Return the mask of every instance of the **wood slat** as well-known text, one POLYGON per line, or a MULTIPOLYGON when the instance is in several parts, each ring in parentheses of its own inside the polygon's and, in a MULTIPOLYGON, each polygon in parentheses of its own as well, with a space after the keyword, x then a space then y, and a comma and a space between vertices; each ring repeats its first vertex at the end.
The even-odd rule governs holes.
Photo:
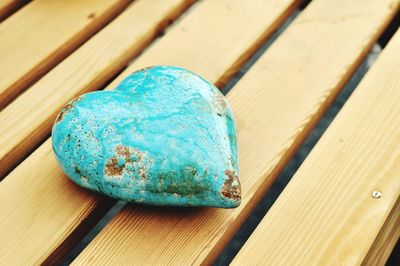
POLYGON ((0 179, 15 166, 48 135, 57 113, 68 100, 84 92, 98 89, 108 80, 125 67, 132 58, 136 55, 174 18, 190 5, 193 1, 189 0, 145 1, 136 1, 113 21, 53 69, 13 102, 0 112, 0 157, 0 179))
MULTIPOLYGON (((243 197, 241 207, 232 210, 214 209, 190 209, 141 207, 130 205, 124 208, 96 237, 78 257, 73 264, 78 265, 95 265, 99 263, 121 265, 128 264, 133 261, 138 264, 178 265, 211 263, 247 216, 335 96, 397 10, 400 2, 376 0, 367 2, 362 0, 347 1, 314 0, 306 9, 275 42, 232 90, 227 96, 233 108, 238 125, 240 167, 243 197)), ((139 59, 140 65, 153 63, 145 57, 139 59)))
POLYGON ((399 225, 400 167, 400 36, 400 30, 382 53, 300 168, 234 260, 233 265, 360 265, 363 261, 365 265, 383 265, 400 234, 399 225), (381 198, 371 197, 374 190, 383 193, 381 198))
POLYGON ((26 2, 29 0, 1 0, 0 3, 0 22, 10 15, 11 14, 26 2))
POLYGON ((31 2, 8 19, 0 24, 0 110, 4 107, 24 89, 41 75, 45 73, 105 24, 129 4, 130 0, 90 0, 86 1, 76 0, 61 0, 55 1, 37 0, 31 2))
MULTIPOLYGON (((102 201, 94 194, 84 191, 69 181, 62 173, 52 155, 51 142, 49 139, 0 183, 0 213, 4 214, 4 218, 0 220, 0 259, 20 260, 24 262, 39 261, 50 253, 48 249, 56 248, 79 224, 81 220, 90 217, 91 213, 104 208, 102 201)), ((201 71, 207 77, 215 81, 226 80, 263 41, 294 9, 299 2, 291 0, 267 3, 263 0, 255 0, 249 1, 244 5, 242 0, 226 0, 222 1, 208 0, 200 3, 165 35, 143 54, 143 58, 165 58, 167 53, 171 61, 168 63, 180 62, 182 54, 185 53, 187 67, 196 68, 197 64, 202 64, 201 71), (158 46, 165 47, 170 47, 157 56, 159 50, 158 46), (220 36, 224 36, 224 41, 220 42, 220 36), (221 24, 215 23, 222 17, 221 24), (186 40, 183 42, 176 42, 176 40, 186 40), (249 26, 252 30, 247 32, 249 26), (244 25, 244 20, 249 23, 244 25), (226 57, 220 58, 225 53, 226 57)), ((158 60, 148 63, 157 64, 158 60)), ((7 264, 1 260, 0 264, 7 264)))

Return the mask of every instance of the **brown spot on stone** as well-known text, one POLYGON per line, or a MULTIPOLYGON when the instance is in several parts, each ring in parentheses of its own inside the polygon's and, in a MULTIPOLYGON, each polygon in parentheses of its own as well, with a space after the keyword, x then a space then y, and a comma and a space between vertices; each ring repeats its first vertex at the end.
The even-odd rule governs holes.
POLYGON ((67 112, 73 108, 76 102, 80 101, 80 99, 82 98, 78 97, 72 100, 67 104, 63 107, 56 119, 57 124, 58 122, 62 121, 63 118, 67 112))
POLYGON ((117 147, 116 145, 115 151, 116 155, 125 159, 126 162, 130 162, 131 161, 131 157, 132 153, 130 151, 128 147, 124 147, 123 145, 118 145, 117 147))
POLYGON ((104 170, 106 175, 111 176, 121 176, 123 172, 125 165, 121 166, 118 165, 118 161, 116 157, 111 157, 113 158, 108 159, 104 170))
POLYGON ((239 179, 235 172, 235 171, 226 169, 225 173, 226 179, 223 186, 221 190, 221 194, 225 197, 233 200, 238 201, 241 199, 241 187, 239 179))
POLYGON ((146 179, 147 171, 146 167, 143 162, 144 156, 142 152, 136 149, 130 147, 126 147, 122 145, 117 145, 115 148, 115 156, 108 159, 106 164, 104 170, 105 175, 110 176, 122 176, 124 170, 129 171, 125 168, 129 165, 139 164, 140 167, 138 173, 141 177, 141 179, 146 179), (118 164, 119 158, 124 160, 123 166, 118 164))
POLYGON ((95 18, 96 14, 94 13, 90 13, 87 17, 88 19, 92 19, 95 18))
POLYGON ((146 178, 147 170, 144 164, 142 164, 141 168, 139 170, 139 175, 141 176, 141 180, 145 180, 147 177, 146 178))

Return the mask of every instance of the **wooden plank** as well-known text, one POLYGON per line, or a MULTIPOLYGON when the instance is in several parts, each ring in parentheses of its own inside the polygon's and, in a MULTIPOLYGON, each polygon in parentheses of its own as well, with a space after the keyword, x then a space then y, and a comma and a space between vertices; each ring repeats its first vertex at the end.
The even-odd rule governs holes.
POLYGON ((24 4, 28 0, 3 0, 1 1, 0 2, 0 22, 10 15, 16 10, 24 4))
POLYGON ((92 0, 88 1, 74 0, 61 0, 57 1, 37 0, 30 3, 16 13, 11 17, 0 24, 0 95, 0 109, 2 109, 24 89, 59 62, 111 19, 125 7, 129 4, 130 0, 92 0))
MULTIPOLYGON (((1 259, 19 260, 30 262, 31 258, 45 257, 44 253, 48 249, 58 246, 74 229, 82 219, 99 209, 103 208, 101 200, 94 194, 83 191, 67 180, 58 167, 52 155, 51 144, 49 139, 0 183, 0 212, 11 219, 0 219, 0 264, 6 264, 1 259), (17 221, 16 217, 26 217, 17 221), (57 209, 53 206, 63 206, 57 209)), ((163 52, 168 53, 171 60, 178 60, 190 42, 192 48, 191 53, 185 52, 188 66, 192 68, 198 63, 202 65, 206 77, 214 78, 214 81, 223 80, 221 76, 234 72, 231 68, 237 68, 262 42, 294 9, 299 2, 291 0, 267 3, 263 0, 253 0, 246 5, 240 0, 227 0, 221 1, 207 0, 200 3, 165 35, 143 54, 143 58, 156 58, 153 53, 160 50, 157 46, 166 47, 168 43, 174 42, 176 46, 163 52), (230 44, 230 53, 227 52, 227 46, 219 44, 220 35, 232 41, 240 37, 236 42, 222 42, 230 44), (225 52, 230 60, 223 59, 224 66, 219 65, 219 56, 225 52), (217 21, 221 14, 224 19, 221 24, 203 22, 207 20, 217 21), (182 40, 181 34, 187 37, 187 41, 178 43, 169 36, 182 40), (205 54, 204 50, 208 50, 208 56, 199 59, 198 53, 205 54), (248 21, 247 27, 243 26, 243 21, 248 21), (214 71, 219 71, 220 76, 216 76, 214 71), (248 25, 253 31, 246 31, 248 25), (199 22, 204 23, 202 27, 198 26, 199 22), (237 20, 240 13, 242 20, 237 20)), ((155 64, 159 62, 154 61, 148 63, 155 64)))
POLYGON ((97 34, 73 53, 9 105, 0 114, 0 158, 0 179, 15 166, 48 135, 57 113, 68 100, 86 91, 99 89, 108 80, 125 67, 132 58, 143 50, 168 23, 190 5, 194 1, 188 0, 169 0, 167 1, 136 1, 125 11, 97 34), (131 30, 134 24, 135 29, 131 30))
POLYGON ((366 2, 362 0, 346 1, 314 0, 306 9, 275 42, 231 91, 227 96, 233 108, 238 125, 240 167, 243 197, 241 207, 232 210, 212 209, 165 209, 149 207, 128 206, 111 221, 78 257, 73 264, 80 265, 104 263, 122 265, 134 261, 138 264, 182 265, 191 264, 210 264, 250 212, 337 93, 398 9, 399 2, 376 0, 366 2))
MULTIPOLYGON (((377 236, 400 196, 400 89, 400 30, 382 53, 310 154, 234 260, 233 265, 251 264, 256 265, 361 265, 374 241, 380 241, 377 236), (382 197, 376 199, 372 195, 373 191, 382 192, 382 197)), ((400 212, 396 210, 395 218, 392 222, 398 221, 400 212)), ((399 225, 392 224, 386 224, 397 230, 399 225)))

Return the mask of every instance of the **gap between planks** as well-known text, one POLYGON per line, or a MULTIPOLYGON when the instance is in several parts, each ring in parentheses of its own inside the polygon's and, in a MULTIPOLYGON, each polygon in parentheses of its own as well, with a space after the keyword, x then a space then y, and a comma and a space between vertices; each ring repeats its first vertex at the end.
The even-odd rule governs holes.
POLYGON ((383 265, 395 244, 400 232, 398 225, 400 214, 399 210, 400 180, 398 176, 400 169, 400 120, 399 115, 400 87, 400 30, 393 38, 351 96, 330 126, 304 162, 283 192, 233 261, 232 265, 240 265, 244 263, 255 265, 359 265, 363 262, 367 265, 383 265), (378 198, 371 197, 374 190, 382 193, 382 197, 378 198))
POLYGON ((0 34, 1 38, 0 45, 0 111, 20 93, 59 62, 120 12, 129 4, 131 0, 94 0, 90 1, 72 0, 60 0, 56 1, 36 0, 28 4, 6 20, 0 23, 0 34))
MULTIPOLYGON (((98 209, 103 207, 99 198, 95 194, 87 192, 77 187, 64 176, 57 165, 52 153, 50 140, 48 140, 0 183, 1 213, 6 213, 7 219, 0 220, 0 229, 2 237, 0 241, 0 252, 7 252, 9 258, 26 262, 41 262, 53 252, 55 248, 63 242, 85 216, 98 209), (14 219, 22 214, 33 219, 21 220, 17 224, 14 219), (28 237, 35 240, 26 245, 28 237), (17 236, 21 234, 25 234, 25 239, 17 236), (54 209, 54 205, 64 207, 54 209), (51 226, 46 224, 51 220, 51 226)), ((147 58, 153 58, 149 64, 167 63, 185 66, 200 73, 214 82, 226 80, 262 43, 297 6, 298 1, 286 0, 279 3, 266 3, 262 0, 254 0, 245 6, 241 0, 227 0, 221 1, 207 0, 200 3, 171 30, 145 52, 147 58), (161 54, 158 47, 164 47, 169 49, 161 49, 161 54), (248 24, 243 23, 244 19, 248 24), (221 53, 224 57, 220 58, 221 53)), ((67 97, 60 102, 68 101, 67 97)))
MULTIPOLYGON (((233 108, 238 124, 240 162, 243 193, 242 206, 233 210, 208 209, 194 210, 164 209, 149 207, 128 206, 111 221, 77 258, 73 264, 95 264, 101 262, 123 264, 133 261, 140 263, 167 264, 207 264, 211 263, 262 195, 351 75, 398 9, 399 1, 342 1, 314 0, 276 41, 237 84, 227 96, 233 108)), ((134 64, 133 68, 150 63, 144 55, 134 64)))
POLYGON ((14 12, 19 8, 23 6, 29 0, 2 0, 0 3, 0 23, 14 12))

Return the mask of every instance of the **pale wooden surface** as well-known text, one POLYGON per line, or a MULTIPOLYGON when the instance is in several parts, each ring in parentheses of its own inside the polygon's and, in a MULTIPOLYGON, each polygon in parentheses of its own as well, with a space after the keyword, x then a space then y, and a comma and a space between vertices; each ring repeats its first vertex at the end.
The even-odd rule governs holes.
MULTIPOLYGON (((400 84, 400 31, 393 38, 342 109, 265 217, 234 260, 233 265, 360 265, 363 261, 400 195, 400 84), (384 195, 378 199, 372 197, 372 191, 380 191, 384 195)), ((397 209, 396 222, 400 214, 397 209)))
MULTIPOLYGON (((8 255, 0 258, 18 259, 25 262, 40 262, 55 248, 79 225, 80 221, 95 211, 103 208, 102 201, 93 194, 83 191, 65 177, 56 163, 52 152, 50 139, 48 140, 0 183, 0 212, 11 219, 0 219, 0 252, 8 255)), ((182 20, 169 32, 143 54, 155 59, 154 51, 160 51, 157 47, 173 41, 167 37, 170 33, 178 39, 184 40, 183 35, 189 34, 184 29, 191 29, 193 25, 211 18, 216 22, 221 13, 233 12, 222 26, 212 31, 214 35, 210 35, 210 30, 216 26, 212 24, 190 33, 191 39, 200 36, 215 39, 214 48, 207 51, 210 55, 199 60, 197 52, 208 48, 209 41, 192 43, 197 48, 192 50, 191 56, 187 51, 187 62, 191 62, 195 67, 197 63, 204 65, 202 73, 206 72, 206 77, 212 77, 214 81, 221 80, 226 73, 233 73, 232 67, 239 68, 238 62, 243 62, 260 43, 255 42, 267 37, 277 26, 295 7, 295 1, 291 0, 281 1, 280 5, 272 4, 265 4, 263 0, 252 0, 253 8, 243 8, 240 0, 229 0, 219 1, 209 0, 200 3, 182 20), (216 66, 220 55, 226 52, 227 46, 218 45, 217 37, 225 34, 233 39, 240 35, 240 40, 233 42, 230 47, 229 60, 224 60, 224 69, 216 66), (243 31, 242 21, 236 19, 239 12, 245 18, 252 18, 253 31, 243 31), (214 72, 219 71, 219 76, 214 72)), ((179 60, 182 53, 188 42, 182 42, 174 48, 163 52, 169 54, 169 58, 179 60)))
POLYGON ((137 0, 129 7, 123 13, 64 60, 19 97, 0 112, 0 162, 0 179, 36 147, 40 141, 47 136, 58 112, 66 102, 81 93, 98 89, 108 80, 125 67, 132 58, 136 55, 165 27, 167 22, 174 18, 185 9, 193 1, 183 0, 147 1, 137 0))
POLYGON ((0 22, 3 20, 19 7, 23 5, 27 0, 1 0, 0 3, 0 22))
POLYGON ((55 1, 41 0, 35 0, 30 3, 0 24, 0 103, 0 109, 6 105, 28 85, 56 64, 85 40, 128 4, 131 0, 89 0, 85 1, 77 0, 59 0, 55 1))
MULTIPOLYGON (((315 123, 373 43, 382 31, 399 6, 399 2, 376 0, 367 2, 363 0, 348 1, 314 0, 306 9, 263 55, 227 96, 233 108, 238 125, 240 162, 243 197, 242 205, 234 210, 211 209, 164 209, 149 207, 128 206, 112 220, 77 258, 75 264, 109 264, 122 265, 132 263, 170 265, 211 263, 263 194, 315 123)), ((141 65, 153 64, 153 56, 144 54, 135 64, 141 65)), ((266 242, 270 241, 271 249, 275 249, 274 242, 267 238, 266 242)), ((241 265, 247 265, 249 261, 244 261, 241 265)))

